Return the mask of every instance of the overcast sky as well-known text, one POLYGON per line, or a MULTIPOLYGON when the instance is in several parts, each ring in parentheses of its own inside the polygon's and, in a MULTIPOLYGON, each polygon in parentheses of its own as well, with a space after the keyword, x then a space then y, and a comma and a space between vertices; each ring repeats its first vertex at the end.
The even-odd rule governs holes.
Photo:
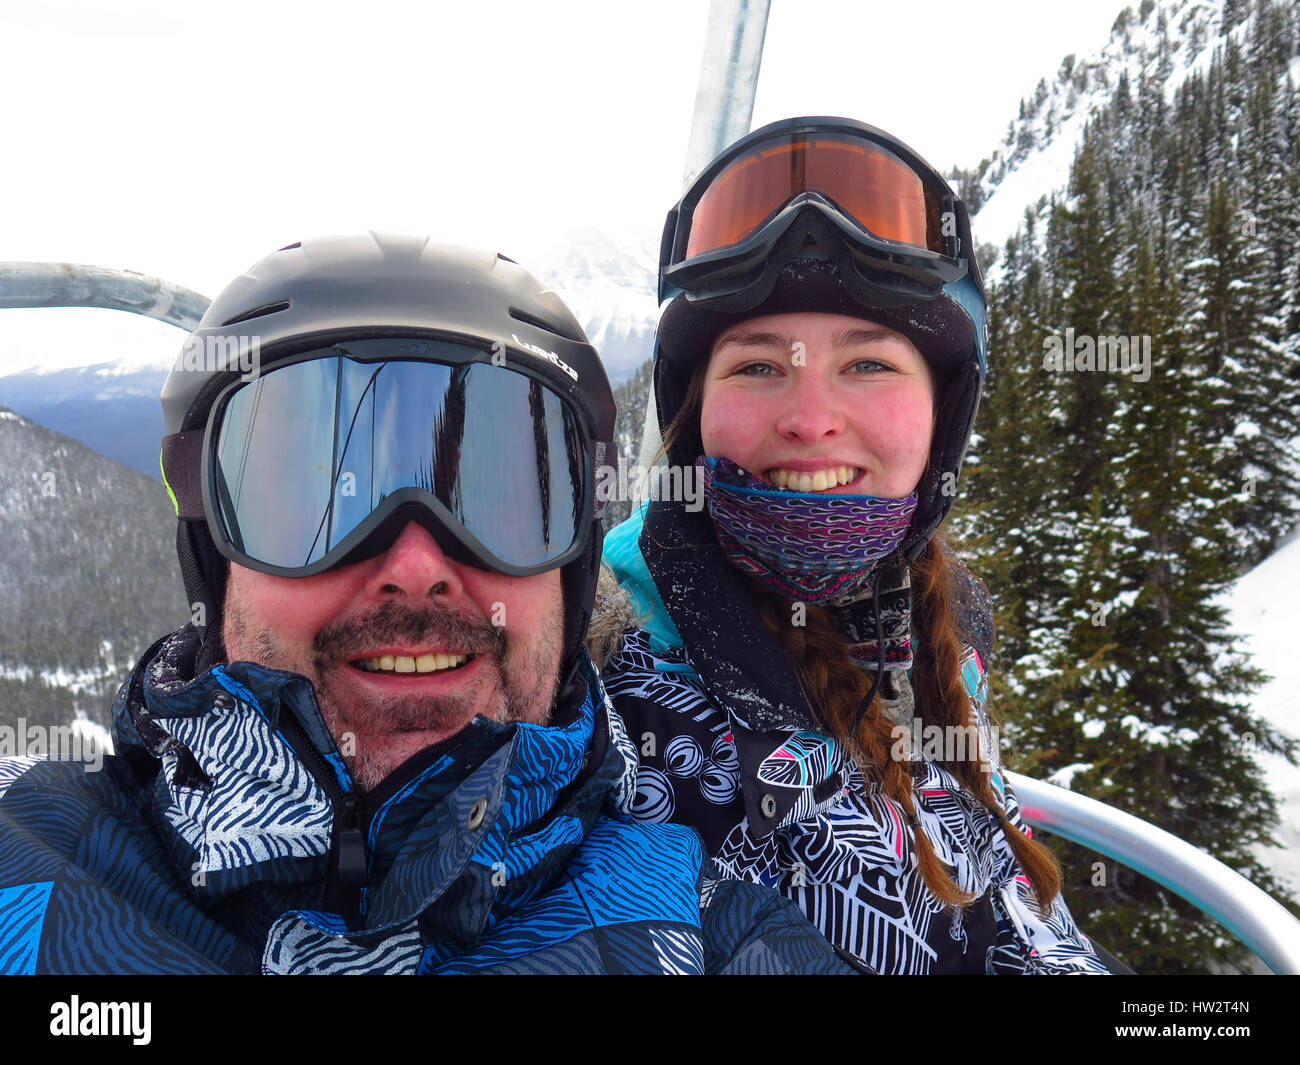
MULTIPOLYGON (((0 7, 0 83, 7 103, 0 182, 0 259, 101 263, 155 274, 211 295, 263 254, 306 235, 380 228, 433 233, 449 241, 495 247, 529 264, 577 228, 593 225, 624 241, 656 236, 667 209, 678 196, 708 10, 707 0, 497 2, 330 2, 114 0, 11 0, 0 7)), ((848 0, 772 0, 753 125, 799 114, 845 114, 893 131, 939 167, 974 164, 995 148, 1023 97, 1067 55, 1099 49, 1123 4, 1104 0, 935 0, 907 3, 848 0)), ((14 319, 57 312, 0 312, 0 361, 13 358, 14 319)), ((152 336, 179 337, 117 315, 152 336)))

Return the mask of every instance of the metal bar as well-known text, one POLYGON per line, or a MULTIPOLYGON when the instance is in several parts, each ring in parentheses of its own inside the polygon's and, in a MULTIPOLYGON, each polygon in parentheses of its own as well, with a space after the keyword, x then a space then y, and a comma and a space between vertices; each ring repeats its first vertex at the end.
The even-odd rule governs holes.
POLYGON ((28 262, 0 262, 0 309, 43 307, 94 307, 126 311, 157 319, 189 332, 196 328, 210 301, 199 293, 161 279, 132 271, 100 266, 65 263, 28 262))
POLYGON ((709 162, 728 146, 749 132, 771 0, 712 0, 684 172, 683 188, 687 188, 709 162))
MULTIPOLYGON (((749 132, 771 0, 712 0, 708 21, 684 173, 683 189, 725 148, 749 132)), ((652 385, 648 390, 638 464, 649 469, 662 444, 652 385)), ((642 500, 638 497, 633 500, 634 506, 642 500)))
POLYGON ((1036 828, 1040 828, 1102 853, 1153 879, 1204 911, 1250 948, 1275 973, 1300 974, 1300 923, 1286 908, 1240 874, 1182 839, 1141 819, 1083 795, 1014 773, 1005 773, 1019 801, 1024 820, 1036 828))

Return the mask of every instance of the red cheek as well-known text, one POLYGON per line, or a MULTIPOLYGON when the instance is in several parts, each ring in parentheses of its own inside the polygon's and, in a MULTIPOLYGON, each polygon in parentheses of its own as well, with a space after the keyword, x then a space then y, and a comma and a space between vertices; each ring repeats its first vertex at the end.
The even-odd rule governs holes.
POLYGON ((257 608, 265 620, 274 622, 274 626, 285 641, 311 641, 319 630, 339 618, 358 598, 359 587, 349 574, 340 572, 302 579, 280 578, 263 575, 257 595, 257 608))
POLYGON ((724 387, 708 396, 701 417, 701 435, 705 453, 711 456, 725 456, 743 464, 752 450, 763 437, 761 405, 724 387))
POLYGON ((932 416, 931 404, 925 399, 902 394, 883 398, 875 412, 876 416, 863 424, 862 431, 866 439, 874 445, 873 449, 882 454, 910 453, 922 447, 928 448, 932 416))

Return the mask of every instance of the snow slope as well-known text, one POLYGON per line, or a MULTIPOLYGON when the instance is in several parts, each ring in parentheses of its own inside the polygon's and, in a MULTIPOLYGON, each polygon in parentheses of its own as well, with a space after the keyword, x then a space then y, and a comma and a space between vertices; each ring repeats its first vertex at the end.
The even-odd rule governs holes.
MULTIPOLYGON (((1134 88, 1144 79, 1159 79, 1167 102, 1192 73, 1204 73, 1229 36, 1242 40, 1249 25, 1244 21, 1227 34, 1221 33, 1223 0, 1168 0, 1154 8, 1143 23, 1133 17, 1124 25, 1118 20, 1106 45, 1097 54, 1075 59, 1066 77, 1064 62, 1059 78, 1022 102, 1022 117, 1012 122, 1004 141, 992 155, 985 180, 989 198, 971 222, 975 240, 1000 246, 1023 224, 1025 212, 1044 198, 1065 199, 1071 166, 1092 115, 1109 104, 1122 76, 1134 88), (1163 16, 1171 39, 1163 53, 1158 24, 1163 16)), ((996 278, 996 266, 989 275, 996 278)))
MULTIPOLYGON (((1300 602, 1295 593, 1300 590, 1300 537, 1295 538, 1239 580, 1224 597, 1234 630, 1244 634, 1241 646, 1254 655, 1254 665, 1270 674, 1273 678, 1255 694, 1254 707, 1267 724, 1290 738, 1300 738, 1300 656, 1297 652, 1297 638, 1300 633, 1300 602)), ((1280 799, 1281 827, 1277 836, 1284 850, 1264 850, 1260 857, 1281 879, 1290 881, 1293 893, 1300 893, 1300 767, 1292 766, 1278 755, 1256 749, 1256 757, 1265 770, 1267 782, 1280 799)))

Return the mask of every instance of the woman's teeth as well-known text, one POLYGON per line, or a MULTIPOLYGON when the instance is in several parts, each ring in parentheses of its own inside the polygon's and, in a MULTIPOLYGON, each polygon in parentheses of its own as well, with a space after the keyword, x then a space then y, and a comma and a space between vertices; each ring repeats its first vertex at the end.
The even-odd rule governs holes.
POLYGON ((469 655, 433 653, 417 656, 387 655, 359 660, 354 664, 366 671, 379 672, 416 673, 430 673, 459 667, 469 660, 469 655))
POLYGON ((767 471, 766 477, 774 486, 792 491, 804 492, 817 491, 849 484, 859 476, 861 471, 855 467, 842 466, 810 472, 775 468, 767 471))

